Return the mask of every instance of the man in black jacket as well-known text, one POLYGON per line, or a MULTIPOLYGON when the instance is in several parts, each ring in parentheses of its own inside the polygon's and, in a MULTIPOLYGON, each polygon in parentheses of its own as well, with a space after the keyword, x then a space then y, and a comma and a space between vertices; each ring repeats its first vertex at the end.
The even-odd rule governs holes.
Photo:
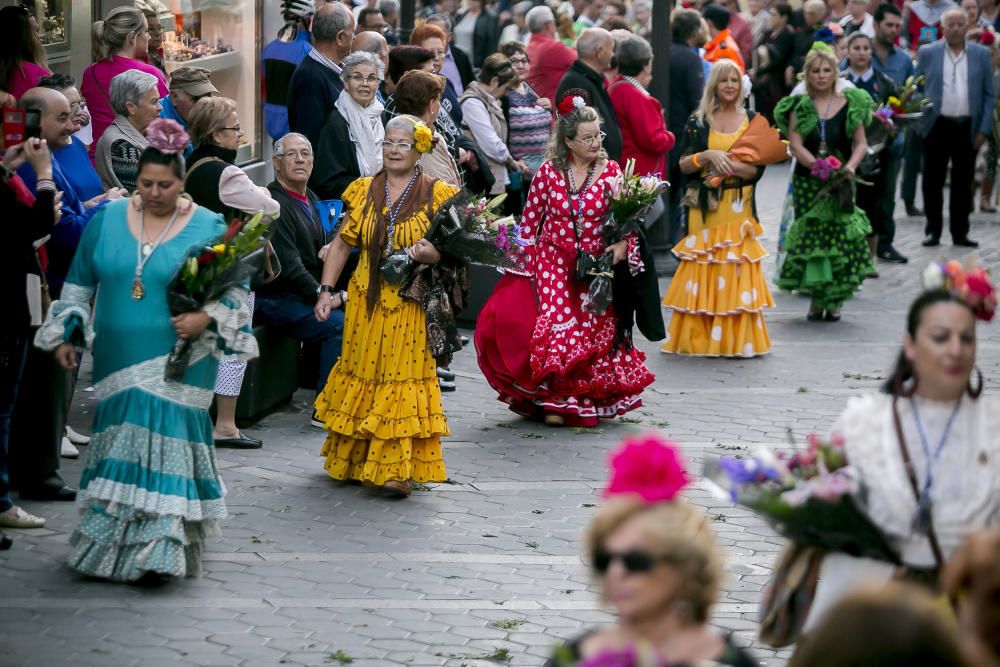
POLYGON ((699 105, 705 83, 702 62, 697 50, 702 17, 696 11, 682 8, 675 10, 671 18, 671 31, 672 43, 670 51, 670 100, 667 123, 669 131, 676 137, 676 142, 668 158, 668 179, 672 185, 669 191, 669 224, 667 241, 671 246, 679 239, 684 223, 684 209, 681 204, 684 177, 678 166, 680 157, 684 154, 686 141, 685 128, 687 120, 699 105))
POLYGON ((323 263, 322 253, 328 241, 315 194, 307 188, 307 184, 313 168, 313 153, 311 144, 305 136, 292 132, 275 142, 273 160, 275 179, 268 187, 274 199, 280 203, 281 211, 271 241, 281 265, 281 272, 274 281, 260 287, 256 292, 255 320, 306 342, 318 343, 320 350, 320 364, 317 382, 317 392, 322 391, 331 370, 341 352, 344 317, 343 309, 333 310, 325 321, 317 321, 313 310, 319 289, 323 263))
POLYGON ((555 103, 561 101, 569 89, 580 89, 586 91, 590 98, 589 105, 597 109, 603 120, 603 129, 606 134, 603 146, 610 159, 620 160, 623 144, 622 136, 614 110, 607 92, 607 86, 604 74, 609 69, 614 53, 614 41, 609 32, 600 28, 590 28, 582 32, 576 44, 578 58, 563 77, 558 87, 555 103))

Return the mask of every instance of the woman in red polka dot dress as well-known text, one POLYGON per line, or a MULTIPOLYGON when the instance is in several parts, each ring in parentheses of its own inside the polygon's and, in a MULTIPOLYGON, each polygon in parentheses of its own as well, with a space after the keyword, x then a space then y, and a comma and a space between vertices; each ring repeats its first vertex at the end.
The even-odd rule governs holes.
POLYGON ((475 338, 479 362, 487 380, 514 412, 533 418, 542 418, 551 425, 595 426, 600 418, 616 417, 641 405, 640 392, 655 379, 644 363, 645 355, 631 345, 630 338, 617 335, 618 321, 612 305, 603 316, 585 310, 589 284, 574 277, 578 249, 594 257, 613 252, 615 263, 626 261, 633 274, 643 270, 637 239, 632 237, 608 247, 599 233, 608 208, 608 181, 622 173, 617 162, 608 159, 603 147, 598 111, 586 105, 582 97, 572 95, 561 102, 547 159, 535 173, 522 214, 518 242, 522 261, 517 269, 507 271, 478 317, 475 338))

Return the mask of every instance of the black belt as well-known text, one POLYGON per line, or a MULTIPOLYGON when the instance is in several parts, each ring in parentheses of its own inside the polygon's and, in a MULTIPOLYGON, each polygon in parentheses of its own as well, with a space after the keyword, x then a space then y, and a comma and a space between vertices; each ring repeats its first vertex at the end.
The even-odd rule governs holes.
POLYGON ((972 121, 971 120, 971 116, 952 117, 948 116, 940 116, 940 119, 956 124, 960 124, 972 121))

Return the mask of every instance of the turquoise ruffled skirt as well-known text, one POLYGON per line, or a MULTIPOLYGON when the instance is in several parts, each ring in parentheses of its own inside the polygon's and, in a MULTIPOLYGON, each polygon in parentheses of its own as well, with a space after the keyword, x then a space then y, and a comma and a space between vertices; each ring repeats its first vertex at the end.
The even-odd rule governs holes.
POLYGON ((73 550, 69 559, 70 566, 86 575, 118 581, 136 581, 149 572, 178 578, 200 574, 200 556, 205 538, 217 532, 217 522, 226 516, 225 490, 219 475, 214 449, 212 424, 206 409, 164 398, 136 387, 114 393, 99 403, 78 499, 82 520, 70 540, 73 550))

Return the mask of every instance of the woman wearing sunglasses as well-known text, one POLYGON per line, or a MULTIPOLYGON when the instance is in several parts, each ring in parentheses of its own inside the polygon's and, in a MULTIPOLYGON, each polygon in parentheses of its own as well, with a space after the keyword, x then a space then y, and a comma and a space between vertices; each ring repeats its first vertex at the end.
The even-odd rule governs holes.
POLYGON ((672 667, 726 665, 737 667, 755 667, 756 661, 733 644, 730 637, 707 625, 710 610, 716 600, 723 575, 723 560, 706 515, 677 495, 688 481, 680 456, 670 442, 650 437, 626 442, 612 457, 612 478, 604 494, 608 500, 594 515, 585 538, 587 551, 603 599, 614 607, 619 619, 612 625, 594 629, 558 648, 546 667, 563 667, 585 661, 602 664, 672 667))

